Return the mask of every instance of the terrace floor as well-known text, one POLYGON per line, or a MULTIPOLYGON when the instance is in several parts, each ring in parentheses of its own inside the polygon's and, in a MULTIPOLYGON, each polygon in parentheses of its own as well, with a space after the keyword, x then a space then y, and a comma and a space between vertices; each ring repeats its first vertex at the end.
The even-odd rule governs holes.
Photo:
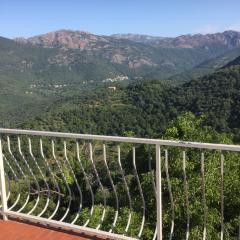
POLYGON ((22 222, 13 221, 9 220, 10 221, 4 221, 0 220, 0 240, 83 240, 96 239, 100 240, 97 238, 89 237, 77 234, 75 234, 71 232, 58 230, 56 229, 50 229, 46 227, 31 224, 22 222))

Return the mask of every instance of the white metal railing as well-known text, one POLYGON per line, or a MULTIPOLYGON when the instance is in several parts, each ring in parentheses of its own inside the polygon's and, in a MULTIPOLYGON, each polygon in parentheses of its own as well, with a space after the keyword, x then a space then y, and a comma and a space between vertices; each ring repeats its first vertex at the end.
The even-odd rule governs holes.
POLYGON ((235 237, 240 240, 239 202, 232 204, 237 208, 235 213, 227 217, 228 224, 234 222, 233 229, 225 231, 225 202, 231 205, 231 199, 226 199, 224 183, 229 183, 230 172, 225 171, 225 168, 234 168, 238 189, 232 188, 240 194, 240 163, 239 158, 240 146, 236 145, 217 144, 150 139, 65 133, 8 129, 0 129, 0 175, 1 213, 6 221, 7 217, 18 218, 71 230, 101 237, 107 237, 111 239, 188 239, 196 237, 196 223, 191 223, 194 214, 198 214, 202 218, 198 238, 207 239, 209 234, 213 240, 217 235, 222 240, 224 236, 235 237), (208 214, 213 209, 218 209, 219 215, 219 230, 208 229, 208 214), (208 189, 209 183, 220 187, 215 196, 219 196, 219 205, 209 204, 208 189), (192 209, 195 203, 193 197, 201 202, 201 214, 195 213, 192 209), (178 225, 181 221, 185 223, 185 227, 178 225), (181 188, 181 192, 175 190, 181 188), (214 175, 211 175, 211 168, 214 175))

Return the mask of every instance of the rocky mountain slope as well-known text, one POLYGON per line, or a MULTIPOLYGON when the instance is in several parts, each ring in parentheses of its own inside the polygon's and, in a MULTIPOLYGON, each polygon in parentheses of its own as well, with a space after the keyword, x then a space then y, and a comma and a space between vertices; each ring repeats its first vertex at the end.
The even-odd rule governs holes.
POLYGON ((117 34, 111 35, 115 38, 120 39, 126 39, 131 40, 137 42, 147 43, 153 45, 165 47, 176 48, 190 48, 199 47, 204 45, 215 44, 220 44, 225 45, 229 48, 234 48, 238 46, 240 46, 240 32, 234 31, 226 31, 222 33, 210 34, 202 35, 204 34, 186 35, 182 35, 175 38, 171 38, 157 37, 145 35, 137 34, 117 34))
POLYGON ((214 73, 216 71, 226 66, 227 67, 231 65, 229 64, 237 65, 237 60, 235 61, 236 58, 239 59, 238 56, 240 56, 240 48, 236 48, 236 49, 231 50, 224 54, 219 56, 216 58, 208 60, 200 64, 189 71, 186 71, 180 74, 173 76, 169 79, 169 81, 178 83, 187 82, 205 75, 214 73))
POLYGON ((131 40, 131 41, 143 43, 148 44, 155 44, 159 41, 162 41, 164 39, 169 39, 171 38, 166 38, 162 37, 154 36, 139 34, 133 34, 130 33, 126 34, 114 34, 110 36, 117 39, 124 39, 131 40))
POLYGON ((127 34, 126 35, 98 36, 87 32, 66 30, 61 30, 49 33, 25 39, 21 38, 15 39, 16 42, 24 45, 28 44, 34 46, 41 47, 45 49, 56 49, 56 54, 46 59, 46 62, 51 66, 55 65, 59 66, 68 66, 72 70, 83 76, 85 80, 96 78, 99 73, 94 74, 93 68, 86 70, 92 66, 97 66, 106 67, 110 71, 103 71, 102 78, 111 77, 111 71, 115 75, 123 74, 127 75, 131 78, 166 78, 173 75, 192 68, 205 61, 218 56, 230 50, 240 47, 240 32, 229 31, 222 33, 203 35, 185 35, 174 38, 166 38, 127 34), (87 74, 82 74, 82 72, 87 72, 87 74), (93 73, 89 73, 90 69, 93 73))

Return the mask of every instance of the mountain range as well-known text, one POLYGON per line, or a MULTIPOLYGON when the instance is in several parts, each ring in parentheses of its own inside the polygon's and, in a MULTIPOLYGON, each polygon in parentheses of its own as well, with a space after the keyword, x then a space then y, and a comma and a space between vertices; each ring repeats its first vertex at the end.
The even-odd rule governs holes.
MULTIPOLYGON (((232 50, 240 47, 240 32, 228 31, 222 33, 203 35, 199 34, 195 35, 185 35, 174 38, 153 37, 144 35, 124 34, 118 34, 110 36, 100 36, 80 31, 60 30, 58 31, 28 38, 29 39, 19 38, 13 40, 18 48, 31 48, 32 53, 32 56, 20 55, 20 66, 21 71, 32 71, 39 78, 45 75, 51 75, 50 71, 54 68, 58 68, 66 74, 73 75, 77 82, 86 81, 101 81, 121 75, 127 76, 130 79, 165 79, 181 72, 189 70, 206 61, 215 58, 232 50), (39 55, 39 49, 41 49, 41 55, 39 55), (35 53, 32 50, 34 47, 35 53)), ((10 53, 14 55, 15 51, 10 53)), ((9 52, 4 53, 9 55, 9 52)))
POLYGON ((163 83, 181 84, 195 78, 211 73, 225 66, 240 55, 240 32, 228 31, 222 33, 202 35, 185 35, 174 38, 158 37, 136 34, 116 34, 109 36, 97 35, 82 31, 60 30, 53 32, 27 38, 8 39, 0 36, 0 92, 1 102, 0 107, 1 125, 9 125, 8 120, 20 122, 24 119, 37 115, 41 111, 45 111, 57 100, 62 101, 62 98, 80 95, 99 86, 109 86, 135 84, 157 80, 163 83))

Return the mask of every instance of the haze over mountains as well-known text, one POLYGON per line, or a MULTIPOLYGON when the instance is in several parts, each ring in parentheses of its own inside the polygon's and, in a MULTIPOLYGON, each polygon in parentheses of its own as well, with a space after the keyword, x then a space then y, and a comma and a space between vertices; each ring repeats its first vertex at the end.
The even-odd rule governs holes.
MULTIPOLYGON (((174 38, 151 37, 151 36, 127 34, 128 35, 120 34, 109 36, 100 36, 85 32, 66 30, 62 30, 24 39, 15 39, 16 42, 26 46, 29 44, 33 46, 40 47, 47 49, 56 49, 56 52, 50 55, 46 60, 47 66, 70 66, 69 71, 75 72, 85 80, 89 80, 93 78, 97 80, 101 80, 121 74, 126 75, 130 78, 167 78, 173 75, 192 68, 205 61, 225 53, 230 50, 240 47, 240 32, 229 31, 222 33, 203 35, 199 34, 195 35, 185 35, 174 38), (104 67, 107 69, 101 71, 97 67, 104 67)), ((39 64, 34 62, 31 64, 39 64)))
POLYGON ((131 80, 148 79, 165 79, 180 73, 191 69, 206 61, 217 57, 224 54, 233 49, 240 48, 240 32, 228 31, 222 33, 203 35, 185 35, 174 38, 151 37, 151 36, 128 34, 118 34, 110 36, 100 36, 85 32, 66 30, 60 30, 58 31, 32 37, 27 39, 19 38, 12 40, 11 39, 0 39, 2 63, 0 67, 1 71, 5 72, 6 68, 11 70, 11 66, 17 71, 33 74, 32 78, 38 80, 45 79, 46 75, 49 82, 57 83, 51 73, 55 69, 63 73, 61 75, 65 82, 70 80, 79 83, 85 81, 101 82, 107 79, 113 79, 119 76, 124 76, 131 80))
POLYGON ((163 82, 181 83, 212 72, 223 67, 240 55, 240 32, 228 31, 222 33, 202 35, 185 35, 174 38, 155 37, 136 34, 117 34, 110 36, 99 36, 87 32, 67 30, 57 31, 27 38, 8 39, 0 37, 0 93, 1 99, 0 112, 3 116, 1 121, 5 122, 9 119, 22 118, 23 114, 27 117, 35 116, 40 110, 44 111, 57 99, 62 99, 69 96, 82 94, 90 89, 94 89, 98 86, 108 86, 121 84, 138 83, 145 81, 157 80, 163 82), (36 104, 40 108, 33 108, 36 104), (28 107, 32 111, 27 111, 28 107))
POLYGON ((84 46, 90 45, 98 42, 102 42, 109 43, 111 39, 121 39, 130 40, 135 42, 148 43, 149 45, 153 45, 165 47, 178 48, 191 48, 211 43, 215 44, 217 43, 225 45, 229 47, 233 47, 239 46, 240 42, 239 37, 240 33, 236 31, 226 31, 222 33, 210 34, 205 34, 185 35, 179 36, 175 38, 154 36, 139 34, 115 34, 108 36, 101 35, 97 35, 87 32, 83 31, 63 30, 65 29, 57 31, 39 35, 28 38, 18 38, 14 39, 15 41, 24 42, 22 43, 40 44, 47 47, 63 47, 76 49, 79 48, 84 51, 84 46))

